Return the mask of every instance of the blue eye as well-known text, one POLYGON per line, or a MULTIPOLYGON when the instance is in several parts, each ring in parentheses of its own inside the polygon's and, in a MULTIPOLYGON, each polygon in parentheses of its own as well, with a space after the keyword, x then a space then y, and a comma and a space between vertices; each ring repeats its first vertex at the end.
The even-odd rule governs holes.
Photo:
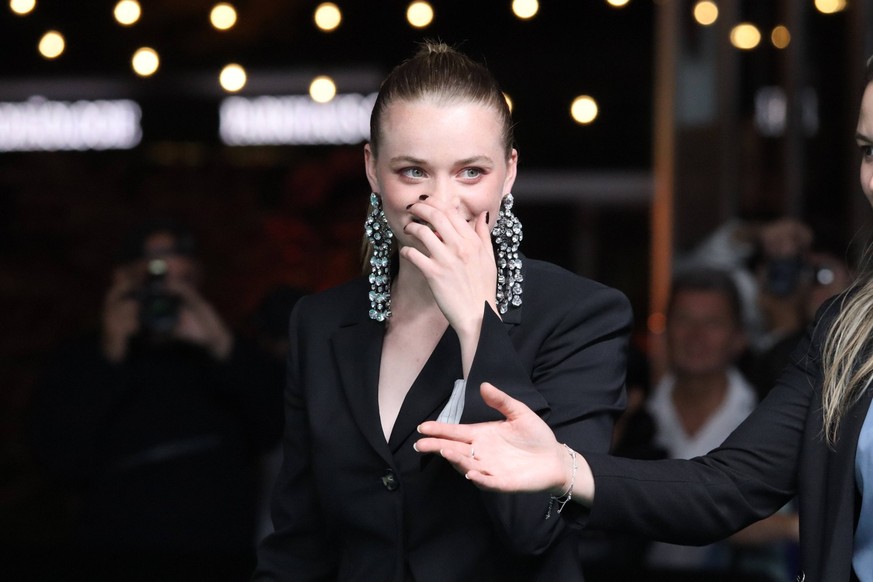
POLYGON ((410 167, 406 168, 400 169, 400 173, 404 176, 411 178, 422 178, 426 175, 420 168, 414 167, 410 167))
POLYGON ((481 176, 483 172, 480 168, 465 168, 462 172, 462 176, 466 179, 475 179, 481 176))

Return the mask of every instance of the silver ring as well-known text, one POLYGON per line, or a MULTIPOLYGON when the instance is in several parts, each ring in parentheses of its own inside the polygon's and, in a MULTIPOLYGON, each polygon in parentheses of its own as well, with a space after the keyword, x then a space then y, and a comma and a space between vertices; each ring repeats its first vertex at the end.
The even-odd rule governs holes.
POLYGON ((471 450, 470 455, 471 458, 475 459, 475 451, 474 447, 471 446, 471 450))

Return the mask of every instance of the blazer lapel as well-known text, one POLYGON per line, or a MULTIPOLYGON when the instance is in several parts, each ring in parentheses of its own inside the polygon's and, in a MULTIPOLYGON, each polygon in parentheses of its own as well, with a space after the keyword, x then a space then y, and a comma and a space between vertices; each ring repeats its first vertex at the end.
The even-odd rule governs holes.
POLYGON ((332 337, 333 351, 343 390, 348 400, 352 415, 361 432, 374 449, 388 462, 391 458, 381 425, 378 403, 378 386, 380 362, 384 335, 384 326, 367 318, 341 328, 332 337))
POLYGON ((447 402, 456 380, 462 378, 460 346, 456 333, 450 326, 443 335, 411 387, 403 402, 389 440, 389 447, 392 452, 396 451, 416 429, 421 422, 430 419, 435 419, 447 402))

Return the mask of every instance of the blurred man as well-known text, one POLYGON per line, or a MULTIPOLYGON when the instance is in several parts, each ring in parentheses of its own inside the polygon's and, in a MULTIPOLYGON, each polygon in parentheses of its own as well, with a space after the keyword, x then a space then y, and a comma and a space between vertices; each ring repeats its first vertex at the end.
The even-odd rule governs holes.
MULTIPOLYGON (((757 402, 755 390, 734 365, 747 346, 742 323, 742 306, 740 296, 731 276, 726 272, 702 268, 682 272, 674 278, 667 312, 666 335, 668 373, 657 384, 647 406, 656 426, 655 443, 667 451, 669 458, 690 458, 704 454, 721 444, 730 432, 745 419, 757 402)), ((736 555, 728 544, 694 547, 657 543, 652 545, 648 558, 649 566, 660 568, 692 570, 727 570, 737 566, 736 555)), ((737 534, 733 542, 751 542, 751 549, 768 549, 759 542, 797 538, 798 533, 795 517, 778 514, 737 534)))

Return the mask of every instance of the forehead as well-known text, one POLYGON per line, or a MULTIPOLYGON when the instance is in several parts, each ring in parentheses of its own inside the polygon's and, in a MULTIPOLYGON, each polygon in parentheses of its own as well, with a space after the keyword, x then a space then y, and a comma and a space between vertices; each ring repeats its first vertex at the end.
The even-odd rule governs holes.
POLYGON ((382 118, 381 136, 383 149, 399 148, 404 150, 410 148, 421 149, 447 145, 466 150, 502 150, 502 129, 500 117, 493 107, 470 101, 446 102, 426 98, 414 101, 399 100, 387 105, 382 118))

